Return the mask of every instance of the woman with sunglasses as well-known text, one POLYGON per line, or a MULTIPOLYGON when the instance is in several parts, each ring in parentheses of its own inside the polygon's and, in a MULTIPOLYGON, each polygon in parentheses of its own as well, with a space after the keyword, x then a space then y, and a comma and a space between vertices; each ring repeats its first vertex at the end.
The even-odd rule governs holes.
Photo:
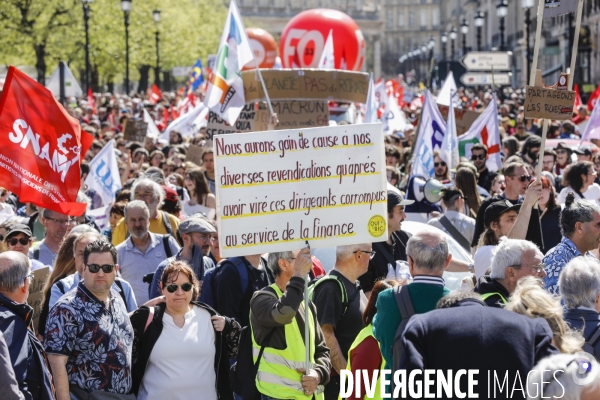
MULTIPOLYGON (((23 254, 29 258, 29 249, 33 243, 33 239, 31 231, 27 225, 21 224, 16 224, 11 227, 4 240, 8 250, 15 251, 23 254)), ((35 259, 31 259, 32 271, 39 269, 44 267, 43 263, 35 259)), ((52 271, 52 266, 50 266, 50 271, 52 271)))
POLYGON ((132 371, 133 379, 132 390, 137 396, 137 400, 157 399, 182 400, 195 398, 210 399, 233 399, 233 394, 229 384, 229 359, 236 356, 240 325, 233 319, 221 316, 208 305, 191 300, 198 297, 199 286, 197 278, 188 264, 182 261, 173 261, 165 268, 161 280, 161 287, 165 302, 150 308, 143 306, 134 312, 130 318, 134 329, 133 362, 132 371))

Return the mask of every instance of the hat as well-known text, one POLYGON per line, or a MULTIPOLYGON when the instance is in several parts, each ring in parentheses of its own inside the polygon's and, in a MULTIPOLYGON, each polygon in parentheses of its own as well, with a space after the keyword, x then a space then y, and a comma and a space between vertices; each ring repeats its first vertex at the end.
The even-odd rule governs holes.
POLYGON ((165 201, 177 202, 179 199, 179 197, 175 189, 172 189, 171 187, 164 185, 161 186, 165 192, 165 201))
POLYGON ((195 217, 191 217, 180 223, 179 228, 179 232, 182 233, 187 234, 195 232, 202 233, 216 233, 215 229, 209 222, 204 219, 195 217))
POLYGON ((9 239, 11 237, 19 233, 22 233, 31 238, 33 236, 31 230, 27 225, 23 224, 17 224, 13 226, 12 227, 6 235, 5 237, 5 241, 9 239))
POLYGON ((574 153, 579 155, 592 156, 592 152, 591 147, 587 146, 583 146, 579 148, 573 150, 574 153))
POLYGON ((492 222, 505 213, 512 210, 519 211, 521 204, 513 205, 510 201, 506 200, 502 200, 493 203, 486 208, 484 216, 484 221, 485 227, 489 228, 492 222))
POLYGON ((394 207, 399 206, 411 205, 416 201, 412 200, 405 200, 404 198, 399 192, 391 190, 388 190, 387 195, 388 214, 389 213, 391 213, 394 207))
POLYGON ((570 154, 572 151, 572 149, 566 145, 567 144, 563 142, 559 142, 555 148, 556 149, 565 149, 570 154))

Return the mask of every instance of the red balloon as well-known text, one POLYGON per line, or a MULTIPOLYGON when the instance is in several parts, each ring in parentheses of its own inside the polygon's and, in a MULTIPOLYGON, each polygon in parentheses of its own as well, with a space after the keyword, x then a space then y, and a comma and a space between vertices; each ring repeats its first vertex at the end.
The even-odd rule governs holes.
POLYGON ((366 48, 363 34, 354 20, 346 14, 338 10, 326 9, 313 9, 302 12, 291 19, 284 29, 280 41, 280 55, 284 68, 317 68, 328 34, 332 30, 334 46, 335 68, 356 71, 360 71, 364 61, 366 48))
MULTIPOLYGON (((275 40, 271 34, 265 30, 260 28, 245 28, 249 39, 250 45, 254 53, 255 58, 260 68, 273 68, 277 54, 277 45, 275 40)), ((243 70, 254 69, 254 62, 251 61, 244 66, 243 70)))

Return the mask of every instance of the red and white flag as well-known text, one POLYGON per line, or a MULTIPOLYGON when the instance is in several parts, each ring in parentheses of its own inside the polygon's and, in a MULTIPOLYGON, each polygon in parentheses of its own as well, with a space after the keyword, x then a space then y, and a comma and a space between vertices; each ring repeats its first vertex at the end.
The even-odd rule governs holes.
POLYGON ((587 107, 589 112, 593 111, 594 108, 598 99, 600 96, 600 86, 598 86, 596 90, 591 94, 588 100, 587 107))
POLYGON ((151 88, 150 103, 153 105, 157 104, 162 98, 162 93, 161 91, 156 84, 153 84, 151 88))
POLYGON ((91 107, 94 113, 94 114, 98 115, 97 111, 95 99, 92 91, 91 87, 88 88, 87 97, 88 107, 91 107))
POLYGON ((48 89, 33 80, 23 73, 11 66, 8 71, 4 89, 0 98, 0 164, 0 185, 15 193, 21 202, 32 202, 38 206, 67 215, 80 216, 85 212, 87 204, 75 202, 80 186, 80 163, 93 141, 93 136, 81 131, 79 122, 68 114, 48 89))

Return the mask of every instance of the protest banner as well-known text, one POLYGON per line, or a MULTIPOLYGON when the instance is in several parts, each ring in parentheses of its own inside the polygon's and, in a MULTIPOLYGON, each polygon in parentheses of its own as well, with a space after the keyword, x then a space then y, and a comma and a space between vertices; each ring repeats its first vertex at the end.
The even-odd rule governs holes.
POLYGON ((197 165, 200 166, 202 165, 202 156, 205 150, 201 147, 196 145, 190 145, 187 150, 186 153, 186 161, 188 161, 192 162, 197 165))
POLYGON ((50 274, 50 270, 48 266, 41 268, 34 271, 33 272, 34 277, 30 284, 29 288, 29 292, 27 302, 33 309, 34 314, 33 317, 33 326, 37 329, 39 322, 39 318, 43 303, 44 299, 43 289, 48 278, 50 274))
POLYGON ((567 86, 569 74, 561 74, 558 83, 551 87, 545 87, 541 79, 541 71, 538 72, 535 86, 526 86, 526 93, 524 105, 524 110, 525 118, 536 118, 560 120, 567 120, 572 118, 574 104, 576 95, 574 91, 567 90, 567 86))
MULTIPOLYGON (((369 74, 357 72, 334 70, 290 69, 281 69, 279 70, 261 70, 265 85, 271 100, 337 100, 351 102, 365 103, 367 98, 369 85, 369 74)), ((255 70, 242 72, 246 102, 266 100, 260 80, 255 70)))
POLYGON ((230 125, 215 113, 209 110, 207 129, 206 130, 206 136, 208 140, 215 135, 226 134, 240 132, 250 132, 255 130, 254 127, 256 116, 255 106, 253 102, 244 106, 234 126, 230 125))
MULTIPOLYGON (((329 108, 327 102, 323 101, 292 100, 286 101, 272 102, 272 108, 278 117, 279 123, 274 129, 279 130, 295 128, 307 128, 324 126, 328 126, 329 122, 329 108)), ((267 130, 270 117, 270 113, 265 103, 260 103, 254 127, 254 131, 260 131, 267 130)))
POLYGON ((147 134, 148 123, 143 120, 139 121, 127 119, 124 130, 124 139, 127 141, 133 141, 138 142, 143 144, 145 142, 145 138, 147 134))
POLYGON ((217 136, 214 140, 218 225, 221 254, 226 257, 299 249, 308 241, 311 247, 324 247, 381 241, 387 237, 387 197, 384 150, 381 124, 362 124, 330 127, 247 133, 217 136))
POLYGON ((115 153, 115 140, 111 139, 92 160, 89 165, 90 171, 85 180, 88 189, 92 189, 98 193, 105 205, 114 203, 116 193, 122 188, 122 186, 117 157, 115 153))
MULTIPOLYGON (((454 114, 456 125, 457 135, 460 136, 466 133, 481 114, 481 113, 474 111, 466 109, 460 109, 454 108, 454 114)), ((444 119, 447 120, 449 107, 438 104, 438 107, 444 119)))

